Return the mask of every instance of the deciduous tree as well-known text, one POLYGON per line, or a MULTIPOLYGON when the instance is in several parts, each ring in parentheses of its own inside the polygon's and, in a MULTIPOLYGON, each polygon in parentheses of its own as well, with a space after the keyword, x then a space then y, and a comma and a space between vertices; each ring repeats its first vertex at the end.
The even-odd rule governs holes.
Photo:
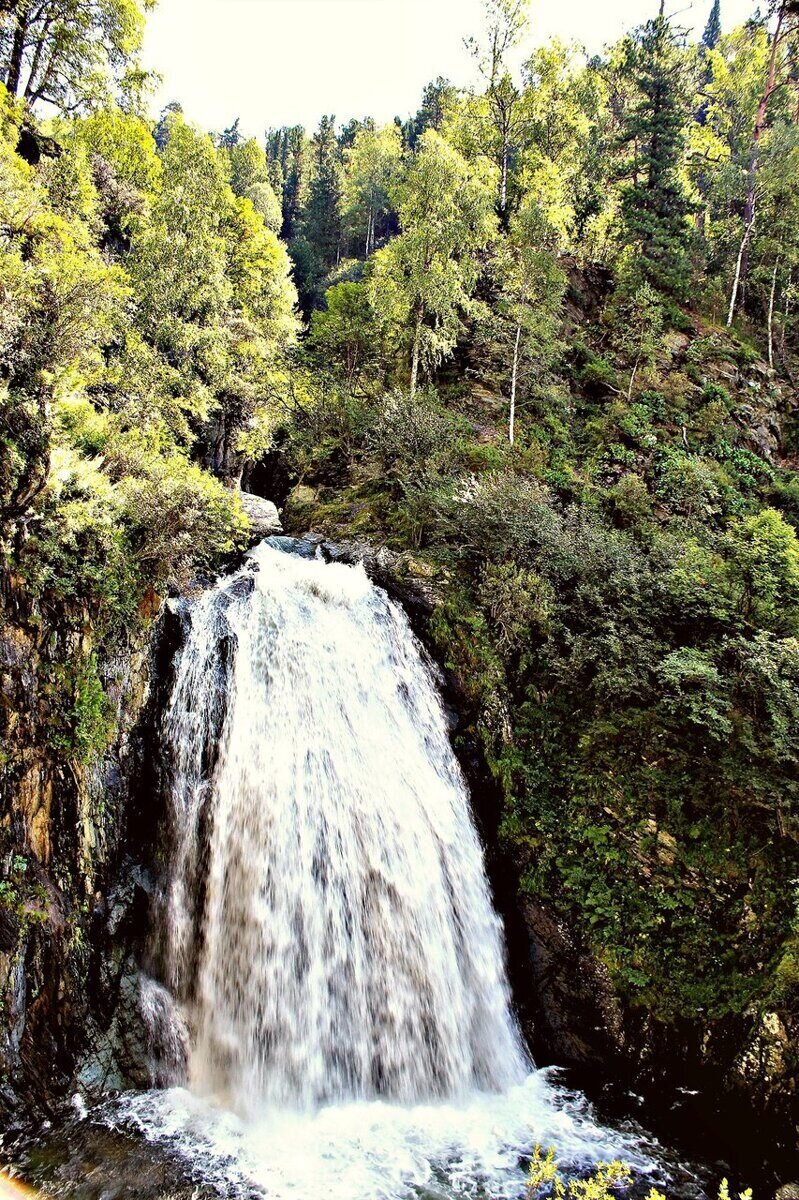
POLYGON ((496 224, 492 211, 491 188, 496 179, 486 159, 471 166, 436 131, 428 130, 420 140, 418 151, 396 195, 402 232, 377 254, 370 285, 375 309, 409 328, 411 348, 410 390, 415 393, 421 362, 431 365, 452 351, 460 325, 460 313, 469 306, 477 272, 477 255, 494 236, 496 224))
POLYGON ((0 14, 0 72, 11 96, 24 98, 27 103, 47 102, 63 110, 73 110, 90 105, 107 95, 109 86, 134 64, 143 36, 145 10, 152 7, 154 0, 19 0, 10 10, 0 14))

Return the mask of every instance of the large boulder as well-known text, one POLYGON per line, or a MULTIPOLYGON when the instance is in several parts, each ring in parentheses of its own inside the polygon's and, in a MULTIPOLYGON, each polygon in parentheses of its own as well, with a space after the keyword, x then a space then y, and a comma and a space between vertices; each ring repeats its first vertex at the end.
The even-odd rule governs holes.
POLYGON ((249 520, 253 537, 257 540, 282 533, 282 525, 278 511, 274 503, 251 493, 241 491, 240 496, 243 509, 249 520))

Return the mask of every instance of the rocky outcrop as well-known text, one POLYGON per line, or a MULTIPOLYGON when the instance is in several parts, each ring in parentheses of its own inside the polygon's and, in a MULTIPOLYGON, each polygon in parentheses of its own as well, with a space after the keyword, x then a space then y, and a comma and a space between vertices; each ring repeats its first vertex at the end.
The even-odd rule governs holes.
POLYGON ((606 969, 581 946, 574 933, 543 904, 527 896, 521 896, 519 902, 521 915, 530 938, 529 948, 535 1027, 531 1032, 535 1044, 539 1045, 547 1059, 562 1064, 595 1066, 625 1051, 625 1037, 623 1012, 606 969))
POLYGON ((250 530, 254 541, 259 541, 263 538, 270 537, 283 532, 283 526, 280 520, 280 514, 271 500, 266 500, 261 496, 255 496, 250 492, 240 492, 241 500, 241 505, 250 523, 250 530))
POLYGON ((413 618, 428 618, 441 601, 441 578, 433 574, 427 564, 408 553, 394 552, 383 546, 376 547, 366 542, 353 540, 333 541, 316 532, 305 532, 301 540, 318 551, 327 561, 361 565, 370 579, 403 605, 413 618))
MULTIPOLYGON (((146 783, 144 736, 141 727, 151 699, 156 646, 162 633, 159 598, 150 594, 142 600, 142 623, 131 634, 129 645, 100 666, 106 712, 114 732, 103 753, 84 757, 59 743, 56 705, 63 694, 51 685, 63 662, 82 662, 93 635, 88 618, 77 635, 74 620, 56 628, 30 605, 7 593, 0 645, 4 756, 0 768, 0 1076, 3 1082, 0 1103, 10 1121, 16 1109, 30 1116, 56 1106, 75 1088, 83 1066, 81 1083, 87 1096, 98 1096, 113 1080, 145 1081, 140 1048, 129 1047, 138 1023, 131 1009, 123 1022, 114 1018, 120 1003, 136 993, 136 954, 147 926, 150 884, 141 865, 129 856, 144 830, 130 837, 130 820, 140 815, 130 800, 136 784, 146 783), (128 1045, 115 1036, 124 1026, 128 1045)), ((152 854, 152 812, 147 852, 152 854)))

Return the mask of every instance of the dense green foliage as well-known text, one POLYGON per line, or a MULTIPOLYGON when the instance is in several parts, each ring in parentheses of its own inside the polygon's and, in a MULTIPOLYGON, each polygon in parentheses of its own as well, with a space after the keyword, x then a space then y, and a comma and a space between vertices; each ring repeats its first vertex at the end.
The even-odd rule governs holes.
POLYGON ((0 293, 3 297, 0 341, 0 503, 6 576, 25 623, 45 637, 52 626, 60 635, 45 685, 50 745, 85 760, 112 733, 97 668, 134 630, 145 593, 215 562, 241 544, 246 522, 231 487, 246 456, 269 444, 275 412, 270 394, 297 329, 287 253, 249 199, 233 193, 227 160, 208 137, 172 115, 160 154, 146 121, 116 106, 97 107, 85 116, 52 121, 53 140, 34 167, 17 152, 26 111, 4 91, 0 96, 0 293), (77 657, 71 629, 84 650, 77 657))
MULTIPOLYGON (((265 146, 241 138, 236 121, 216 141, 192 128, 173 104, 153 129, 138 113, 133 86, 113 105, 99 86, 77 88, 68 56, 41 160, 25 162, 20 132, 34 127, 23 102, 3 93, 0 150, 0 490, 6 575, 34 602, 37 621, 93 628, 79 662, 69 655, 52 665, 52 750, 86 758, 109 730, 96 664, 135 619, 145 593, 215 562, 239 544, 242 525, 235 485, 278 442, 295 486, 286 506, 290 524, 386 540, 436 585, 432 637, 460 683, 470 721, 504 793, 503 832, 520 863, 523 889, 555 906, 607 965, 619 993, 664 1021, 797 1009, 797 767, 799 755, 799 504, 791 391, 797 363, 796 278, 799 250, 796 6, 777 0, 768 15, 722 34, 716 5, 701 44, 693 45, 662 15, 592 60, 556 42, 533 52, 516 79, 505 60, 523 31, 524 3, 490 0, 485 45, 474 45, 485 87, 467 94, 437 79, 412 120, 379 128, 370 120, 270 131, 265 146), (297 339, 296 294, 307 323, 297 339)), ((14 13, 0 13, 5 78, 13 84, 14 13)), ((133 18, 134 3, 96 4, 97 20, 133 18)), ((110 62, 93 64, 106 83, 122 74, 113 39, 110 62)))

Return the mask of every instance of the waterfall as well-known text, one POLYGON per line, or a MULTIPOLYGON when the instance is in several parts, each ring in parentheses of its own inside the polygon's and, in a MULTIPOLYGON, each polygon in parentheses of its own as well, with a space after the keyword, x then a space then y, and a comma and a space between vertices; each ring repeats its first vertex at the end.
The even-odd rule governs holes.
POLYGON ((449 742, 446 720, 434 681, 404 613, 357 568, 292 554, 262 542, 245 570, 220 583, 193 605, 165 723, 172 767, 173 862, 165 912, 167 980, 188 1006, 194 1034, 190 1062, 190 1087, 244 1113, 265 1105, 309 1108, 334 1101, 380 1097, 407 1104, 508 1090, 530 1069, 510 1007, 499 920, 493 910, 465 783, 449 742))
POLYGON ((322 1192, 331 1200, 407 1200, 412 1196, 523 1200, 526 1158, 534 1145, 555 1146, 561 1164, 574 1169, 619 1157, 648 1173, 654 1162, 640 1136, 598 1125, 583 1095, 561 1087, 555 1074, 532 1069, 512 1013, 498 917, 493 909, 466 787, 452 750, 433 672, 403 613, 358 567, 325 563, 300 543, 271 538, 254 551, 244 568, 181 607, 187 622, 163 729, 170 802, 169 860, 152 963, 166 987, 147 981, 141 999, 151 1040, 155 1083, 173 1084, 187 1053, 182 1085, 123 1095, 106 1109, 105 1121, 142 1135, 184 1159, 191 1175, 228 1200, 302 1200, 322 1192))

